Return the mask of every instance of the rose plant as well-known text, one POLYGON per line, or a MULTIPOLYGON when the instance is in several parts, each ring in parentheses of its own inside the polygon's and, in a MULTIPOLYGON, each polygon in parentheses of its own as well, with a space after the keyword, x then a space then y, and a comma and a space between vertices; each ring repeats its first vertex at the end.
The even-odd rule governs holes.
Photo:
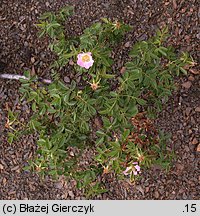
POLYGON ((124 65, 125 69, 123 73, 119 71, 113 71, 112 66, 114 62, 112 58, 112 50, 120 41, 125 33, 133 29, 130 26, 118 21, 113 22, 105 18, 85 29, 81 36, 73 37, 65 34, 64 23, 68 16, 72 14, 73 8, 68 6, 57 13, 47 13, 42 16, 39 25, 41 32, 41 36, 48 35, 51 41, 49 46, 52 52, 57 53, 57 58, 51 66, 53 82, 48 85, 38 81, 37 77, 30 77, 30 73, 26 73, 27 80, 21 80, 22 84, 20 90, 23 96, 22 101, 32 105, 32 115, 26 127, 26 132, 36 133, 38 150, 34 158, 25 169, 32 169, 43 175, 50 174, 54 176, 64 175, 77 180, 78 187, 87 189, 88 197, 105 191, 97 180, 97 176, 107 173, 112 172, 121 178, 129 177, 132 182, 153 163, 159 163, 167 168, 172 155, 166 150, 166 141, 165 136, 158 132, 148 133, 151 129, 150 116, 160 111, 175 87, 173 78, 181 72, 186 74, 186 67, 193 62, 186 53, 177 56, 172 47, 164 46, 167 35, 167 28, 158 31, 155 36, 146 41, 141 41, 135 44, 131 49, 128 62, 124 65), (94 162, 87 167, 80 167, 79 163, 83 150, 92 148, 95 153, 94 162), (68 84, 64 83, 59 72, 63 67, 67 68, 68 74, 73 76, 68 84), (79 153, 71 155, 69 149, 77 148, 79 153), (139 117, 143 113, 143 120, 139 117))

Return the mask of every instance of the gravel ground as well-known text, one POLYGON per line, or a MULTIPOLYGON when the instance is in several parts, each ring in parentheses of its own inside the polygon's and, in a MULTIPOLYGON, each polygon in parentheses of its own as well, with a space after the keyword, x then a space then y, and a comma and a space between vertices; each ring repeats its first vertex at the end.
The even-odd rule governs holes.
MULTIPOLYGON (((77 1, 45 0, 38 1, 34 0, 1 0, 0 11, 0 73, 10 73, 23 74, 24 70, 33 68, 38 75, 47 78, 49 74, 48 67, 54 57, 47 48, 48 44, 48 38, 38 39, 35 24, 42 13, 46 11, 54 11, 69 3, 75 6, 76 13, 66 24, 67 32, 71 34, 80 34, 83 29, 103 17, 108 17, 125 21, 133 26, 133 31, 127 35, 123 43, 119 45, 118 50, 115 54, 117 59, 114 68, 119 70, 123 64, 123 58, 128 52, 130 46, 139 40, 143 40, 154 34, 156 29, 165 25, 169 25, 170 36, 168 43, 173 45, 178 52, 184 50, 189 51, 197 63, 200 58, 200 33, 199 29, 200 11, 200 4, 194 0, 164 0, 149 0, 145 1, 133 0, 98 0, 94 1, 88 0, 77 1)), ((187 77, 181 78, 177 81, 179 88, 174 94, 156 121, 157 127, 172 135, 168 148, 174 148, 177 156, 171 170, 167 173, 156 166, 142 173, 142 179, 134 186, 125 181, 118 181, 111 175, 104 176, 103 181, 109 192, 95 197, 95 199, 200 199, 200 155, 199 138, 200 130, 199 126, 200 120, 200 90, 199 67, 197 66, 187 77)), ((28 110, 26 106, 18 107, 19 94, 18 94, 19 82, 0 80, 0 199, 85 199, 82 191, 77 190, 75 181, 68 182, 61 178, 58 182, 47 177, 43 181, 35 174, 24 172, 22 169, 28 159, 32 157, 36 148, 34 141, 31 137, 25 137, 11 145, 7 143, 5 126, 7 108, 9 107, 16 111, 21 109, 28 110)), ((84 155, 86 162, 91 153, 87 151, 84 155)), ((27 118, 28 112, 21 116, 21 121, 27 118)))

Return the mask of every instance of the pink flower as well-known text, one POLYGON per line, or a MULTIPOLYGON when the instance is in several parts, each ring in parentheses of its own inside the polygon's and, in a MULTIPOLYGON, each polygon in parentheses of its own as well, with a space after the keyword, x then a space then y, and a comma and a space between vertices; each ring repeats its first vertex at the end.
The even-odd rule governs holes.
POLYGON ((127 167, 125 171, 123 171, 124 176, 125 175, 128 175, 132 173, 135 175, 138 175, 139 174, 141 169, 140 168, 140 167, 137 162, 133 162, 131 166, 127 167))
POLYGON ((131 172, 128 171, 132 170, 132 167, 127 167, 125 171, 123 171, 124 176, 125 175, 129 175, 131 172))
POLYGON ((88 53, 82 53, 78 54, 77 58, 78 56, 77 64, 82 67, 88 69, 93 65, 94 61, 92 58, 92 53, 90 52, 86 52, 88 53))

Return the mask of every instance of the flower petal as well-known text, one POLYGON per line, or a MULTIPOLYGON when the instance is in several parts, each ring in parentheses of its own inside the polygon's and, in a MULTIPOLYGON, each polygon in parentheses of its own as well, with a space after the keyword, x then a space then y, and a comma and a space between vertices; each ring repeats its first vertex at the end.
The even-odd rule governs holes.
POLYGON ((138 165, 136 165, 134 166, 137 171, 139 172, 140 170, 140 166, 138 165))
POLYGON ((84 62, 80 59, 78 59, 77 62, 78 65, 82 67, 84 67, 84 62))
POLYGON ((92 53, 90 52, 86 52, 88 53, 79 53, 77 56, 77 64, 81 67, 88 69, 93 65, 94 61, 92 58, 92 53), (89 56, 89 61, 85 61, 83 57, 85 56, 86 54, 88 58, 89 56))
POLYGON ((94 61, 92 60, 89 62, 85 62, 84 65, 85 68, 88 69, 93 65, 94 61))
POLYGON ((130 173, 127 172, 129 171, 133 168, 129 167, 127 167, 125 171, 123 171, 124 176, 125 175, 129 175, 130 173))
POLYGON ((88 54, 90 56, 92 56, 92 53, 90 52, 85 53, 88 54))
POLYGON ((135 175, 138 175, 138 172, 137 171, 133 171, 134 176, 135 175))

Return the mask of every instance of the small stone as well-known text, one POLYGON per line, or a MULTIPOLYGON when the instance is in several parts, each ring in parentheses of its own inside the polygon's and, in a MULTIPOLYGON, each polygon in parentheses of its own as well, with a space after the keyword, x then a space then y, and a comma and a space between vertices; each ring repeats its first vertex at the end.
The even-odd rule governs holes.
POLYGON ((140 192, 141 192, 141 193, 144 197, 144 192, 143 188, 139 185, 135 187, 137 188, 136 189, 140 192))
POLYGON ((181 85, 185 88, 188 89, 191 87, 192 83, 189 81, 186 82, 181 85))
POLYGON ((192 109, 190 108, 192 107, 187 107, 185 111, 185 113, 188 117, 192 109))
POLYGON ((34 63, 35 62, 35 58, 33 57, 31 57, 31 63, 34 63))
POLYGON ((198 141, 195 137, 192 141, 193 146, 194 145, 198 144, 198 141))
POLYGON ((73 151, 70 151, 69 154, 71 157, 74 157, 75 155, 73 151))
POLYGON ((74 199, 74 195, 73 191, 69 191, 68 194, 72 199, 74 199))
POLYGON ((25 47, 28 47, 29 45, 27 41, 25 41, 24 44, 25 47))
POLYGON ((55 183, 54 185, 56 189, 62 189, 63 185, 61 182, 57 182, 59 183, 55 183))
POLYGON ((200 74, 200 71, 196 70, 198 69, 190 69, 190 72, 196 75, 199 74, 200 74))
POLYGON ((195 110, 195 112, 200 112, 200 107, 196 107, 195 110))
POLYGON ((193 81, 196 79, 194 77, 190 75, 188 78, 188 80, 193 81))
POLYGON ((197 147, 197 152, 200 152, 200 143, 197 147))
POLYGON ((138 38, 138 42, 139 41, 147 40, 148 36, 147 34, 143 34, 138 38))
POLYGON ((184 170, 184 165, 183 165, 179 163, 177 163, 176 166, 177 170, 181 172, 184 170))
POLYGON ((69 65, 73 66, 74 64, 73 60, 71 58, 69 61, 69 65))
POLYGON ((146 187, 145 190, 146 194, 147 192, 148 194, 150 187, 146 187))
POLYGON ((159 198, 159 194, 158 191, 155 191, 154 195, 157 200, 159 198))
POLYGON ((126 67, 122 67, 120 71, 121 74, 124 74, 126 70, 126 67))
POLYGON ((96 117, 94 119, 94 123, 96 127, 98 130, 102 128, 103 124, 102 126, 102 122, 100 118, 96 117))
POLYGON ((193 133, 191 129, 189 129, 189 134, 192 134, 193 133))
POLYGON ((70 78, 67 76, 65 76, 64 79, 65 83, 70 83, 70 78))
POLYGON ((177 5, 176 0, 174 0, 172 1, 173 5, 173 9, 177 10, 175 9, 177 9, 177 5))
POLYGON ((18 172, 20 168, 19 165, 16 166, 11 169, 11 171, 15 171, 18 172))
POLYGON ((47 8, 48 7, 50 6, 50 3, 48 2, 45 3, 47 8))
POLYGON ((81 76, 78 76, 76 79, 76 80, 78 84, 81 80, 81 76))
POLYGON ((2 164, 0 164, 0 170, 3 170, 4 168, 2 164))
POLYGON ((131 42, 129 41, 127 42, 126 42, 124 46, 127 48, 129 48, 131 46, 131 42))
POLYGON ((3 185, 5 186, 7 182, 7 180, 4 176, 3 181, 3 185))

